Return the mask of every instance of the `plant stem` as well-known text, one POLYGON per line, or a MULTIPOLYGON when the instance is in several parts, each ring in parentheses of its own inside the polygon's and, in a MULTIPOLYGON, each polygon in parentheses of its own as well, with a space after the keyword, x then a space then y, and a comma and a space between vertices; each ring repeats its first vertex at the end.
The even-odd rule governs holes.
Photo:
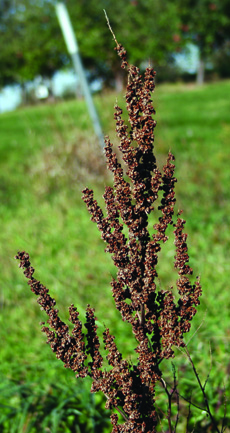
MULTIPOLYGON (((218 427, 216 421, 211 412, 211 411, 208 400, 205 390, 205 387, 202 386, 199 376, 193 361, 191 357, 187 348, 186 346, 185 351, 189 360, 191 364, 196 378, 200 388, 203 395, 205 404, 207 409, 207 413, 208 413, 216 431, 216 432, 221 433, 221 432, 218 427)), ((205 386, 207 382, 206 380, 205 384, 205 386)))

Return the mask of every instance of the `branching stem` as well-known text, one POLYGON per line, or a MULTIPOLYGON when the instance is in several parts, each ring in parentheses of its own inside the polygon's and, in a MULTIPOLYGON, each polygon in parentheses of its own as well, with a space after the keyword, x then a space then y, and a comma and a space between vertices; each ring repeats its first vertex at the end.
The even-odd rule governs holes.
POLYGON ((204 387, 202 384, 200 380, 199 375, 197 371, 193 361, 191 357, 187 347, 185 347, 185 351, 189 360, 191 364, 196 378, 199 385, 201 391, 203 395, 204 400, 207 410, 206 410, 212 421, 214 427, 217 433, 221 433, 221 432, 218 427, 217 423, 212 413, 210 408, 208 399, 205 391, 205 387, 207 383, 207 379, 206 379, 204 387))

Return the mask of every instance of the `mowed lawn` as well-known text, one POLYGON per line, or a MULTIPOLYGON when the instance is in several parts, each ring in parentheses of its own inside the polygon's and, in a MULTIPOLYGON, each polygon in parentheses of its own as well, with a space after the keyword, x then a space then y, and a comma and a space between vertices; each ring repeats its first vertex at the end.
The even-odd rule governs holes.
MULTIPOLYGON (((95 189, 95 196, 103 207, 102 196, 105 184, 112 184, 112 178, 105 168, 104 156, 96 141, 83 99, 18 109, 13 112, 0 115, 0 215, 1 219, 0 242, 0 339, 1 343, 0 390, 0 404, 3 408, 0 423, 3 432, 38 431, 36 425, 31 426, 31 413, 36 412, 35 394, 40 403, 42 396, 48 407, 48 395, 53 395, 54 401, 60 404, 74 392, 88 394, 81 382, 77 385, 73 373, 65 370, 45 343, 45 337, 41 334, 39 324, 46 317, 37 304, 14 257, 18 250, 25 250, 29 253, 38 278, 50 289, 51 295, 55 297, 62 318, 68 320, 68 306, 72 303, 78 306, 83 322, 85 306, 89 303, 95 308, 100 335, 107 325, 115 335, 120 350, 132 360, 134 344, 129 326, 122 322, 114 307, 110 289, 110 279, 116 276, 116 271, 108 254, 103 253, 105 246, 81 199, 82 189, 86 186, 95 189), (26 406, 23 392, 30 396, 30 406, 26 406)), ((230 141, 230 81, 221 81, 198 87, 194 85, 157 85, 153 97, 157 123, 155 141, 156 156, 161 168, 169 150, 176 156, 177 198, 176 210, 183 208, 190 254, 190 262, 194 270, 194 277, 200 274, 203 291, 202 300, 189 335, 185 337, 204 381, 212 363, 213 372, 210 379, 210 399, 215 408, 225 385, 229 395, 230 313, 230 141)), ((103 131, 117 144, 113 115, 115 100, 125 109, 125 97, 121 94, 108 93, 94 98, 102 123, 103 131)), ((159 272, 158 287, 165 288, 175 284, 177 276, 173 268, 175 250, 172 242, 162 250, 159 261, 159 272)), ((50 413, 44 415, 44 404, 40 409, 39 428, 51 428, 52 432, 69 432, 63 420, 63 407, 54 413, 55 404, 50 404, 50 413)), ((86 425, 85 419, 90 420, 89 429, 79 431, 92 431, 94 424, 104 428, 99 417, 84 410, 82 425, 86 425)), ((188 372, 188 382, 181 380, 184 393, 193 384, 192 374, 188 372)), ((99 399, 83 404, 91 408, 103 405, 99 399)), ((178 352, 178 370, 184 362, 189 369, 187 360, 178 352)), ((77 406, 74 413, 69 412, 69 424, 78 411, 77 406)), ((170 360, 165 366, 166 372, 171 370, 170 360)))

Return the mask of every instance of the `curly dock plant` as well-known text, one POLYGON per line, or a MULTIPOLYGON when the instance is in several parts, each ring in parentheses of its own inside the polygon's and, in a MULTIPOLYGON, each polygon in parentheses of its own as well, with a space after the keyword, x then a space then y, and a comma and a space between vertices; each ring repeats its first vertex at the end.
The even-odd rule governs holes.
POLYGON ((56 356, 63 361, 65 367, 72 369, 78 377, 90 376, 92 380, 92 392, 102 391, 107 399, 106 408, 117 410, 111 414, 112 432, 156 432, 157 425, 155 385, 159 381, 164 383, 160 367, 161 362, 174 356, 174 347, 184 347, 183 335, 189 331, 192 319, 195 314, 201 292, 200 282, 190 283, 190 277, 192 270, 188 263, 189 259, 186 240, 187 236, 184 232, 185 221, 180 217, 181 211, 174 217, 175 197, 174 156, 170 152, 161 173, 157 165, 153 150, 155 121, 152 117, 155 111, 152 105, 151 94, 154 90, 154 79, 155 73, 150 66, 146 70, 143 78, 138 68, 128 64, 125 49, 116 41, 116 51, 122 60, 121 67, 128 70, 128 82, 126 92, 126 100, 129 119, 129 128, 122 118, 122 110, 117 104, 115 108, 116 130, 119 140, 119 147, 126 169, 119 163, 109 138, 105 137, 105 153, 109 170, 113 173, 113 187, 107 186, 103 197, 106 205, 105 215, 93 195, 93 191, 87 188, 83 192, 83 199, 86 204, 92 220, 97 223, 98 228, 117 269, 117 277, 111 281, 113 299, 123 321, 130 323, 136 344, 137 362, 133 364, 122 356, 108 328, 103 332, 103 341, 107 354, 107 362, 110 367, 105 369, 101 353, 94 310, 89 304, 86 310, 85 333, 77 309, 73 304, 69 307, 70 321, 74 326, 72 331, 59 317, 55 301, 49 294, 47 288, 34 278, 34 269, 26 252, 18 252, 17 256, 31 289, 38 297, 38 303, 48 316, 47 327, 43 322, 42 331, 47 335, 47 340, 56 356), (168 226, 173 226, 174 230, 176 252, 174 266, 178 273, 176 288, 178 292, 178 301, 173 297, 172 288, 164 290, 157 286, 157 268, 159 253, 163 244, 168 241, 167 230, 168 226), (151 224, 149 217, 155 206, 158 218, 156 224, 151 224), (120 421, 116 411, 124 418, 120 421))

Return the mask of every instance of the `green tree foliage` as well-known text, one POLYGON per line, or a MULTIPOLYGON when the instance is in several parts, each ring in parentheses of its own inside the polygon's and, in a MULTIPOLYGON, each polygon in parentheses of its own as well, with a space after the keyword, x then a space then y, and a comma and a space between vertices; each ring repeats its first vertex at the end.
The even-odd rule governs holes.
MULTIPOLYGON (((122 0, 113 1, 100 0, 96 2, 92 0, 70 0, 66 2, 80 48, 84 63, 87 67, 96 69, 100 74, 109 72, 119 80, 120 69, 119 64, 113 49, 113 42, 108 30, 103 11, 105 9, 110 18, 113 29, 121 40, 125 40, 127 48, 132 54, 130 61, 139 65, 143 59, 150 60, 155 64, 164 63, 168 54, 177 48, 174 36, 178 31, 179 20, 174 2, 169 0, 165 2, 149 0, 130 0, 126 2, 122 0)), ((0 17, 0 34, 2 49, 0 61, 1 71, 1 85, 10 82, 19 82, 30 79, 39 74, 43 76, 51 76, 57 69, 66 64, 69 60, 55 13, 55 0, 5 0, 0 17)))
MULTIPOLYGON (((85 1, 81 0, 78 4, 79 11, 77 15, 82 17, 78 35, 81 51, 84 57, 90 57, 91 62, 97 62, 106 66, 116 75, 120 73, 120 66, 114 50, 112 37, 108 33, 106 22, 101 10, 105 9, 109 17, 111 25, 119 40, 125 40, 127 49, 131 54, 129 59, 131 63, 140 65, 143 60, 152 61, 154 65, 164 64, 168 55, 177 48, 174 36, 178 32, 179 24, 179 19, 175 3, 169 0, 165 2, 158 0, 130 0, 126 2, 122 0, 112 1, 100 0, 96 2, 93 0, 87 0, 87 8, 84 7, 85 1), (97 53, 97 58, 95 61, 95 53, 97 53)), ((72 16, 77 28, 78 24, 76 13, 76 8, 72 9, 70 8, 72 16)), ((68 5, 73 3, 69 0, 68 5)))
POLYGON ((15 9, 12 1, 8 0, 1 1, 0 22, 0 36, 1 44, 0 67, 1 71, 0 78, 0 84, 7 84, 12 81, 16 81, 16 76, 21 64, 21 57, 20 52, 18 48, 18 44, 19 36, 21 32, 21 28, 19 24, 15 19, 15 9))
MULTIPOLYGON (((117 58, 113 48, 113 42, 108 30, 103 11, 105 9, 109 17, 113 29, 119 40, 125 41, 128 52, 132 53, 129 61, 140 66, 143 61, 152 62, 156 68, 167 64, 171 54, 181 47, 187 41, 193 41, 199 48, 203 64, 214 51, 223 45, 226 40, 230 38, 230 0, 167 0, 163 1, 159 0, 97 0, 77 0, 65 0, 71 18, 85 66, 98 75, 114 78, 118 86, 122 81, 122 76, 117 58)), ((37 75, 49 77, 58 69, 70 62, 55 12, 55 0, 2 0, 0 15, 0 39, 1 43, 0 66, 1 70, 0 86, 11 82, 22 82, 32 79, 37 75)))
POLYGON ((230 0, 179 0, 179 11, 181 19, 181 27, 184 37, 196 44, 199 49, 200 55, 200 62, 197 81, 202 83, 204 76, 205 62, 212 57, 213 53, 223 45, 226 40, 230 38, 230 0))
POLYGON ((33 1, 35 0, 5 0, 0 15, 0 33, 1 45, 0 66, 1 70, 0 83, 2 85, 14 82, 22 83, 27 80, 33 79, 35 75, 39 75, 50 77, 57 69, 61 67, 66 60, 64 43, 60 34, 60 30, 57 21, 53 4, 47 0, 33 1))

